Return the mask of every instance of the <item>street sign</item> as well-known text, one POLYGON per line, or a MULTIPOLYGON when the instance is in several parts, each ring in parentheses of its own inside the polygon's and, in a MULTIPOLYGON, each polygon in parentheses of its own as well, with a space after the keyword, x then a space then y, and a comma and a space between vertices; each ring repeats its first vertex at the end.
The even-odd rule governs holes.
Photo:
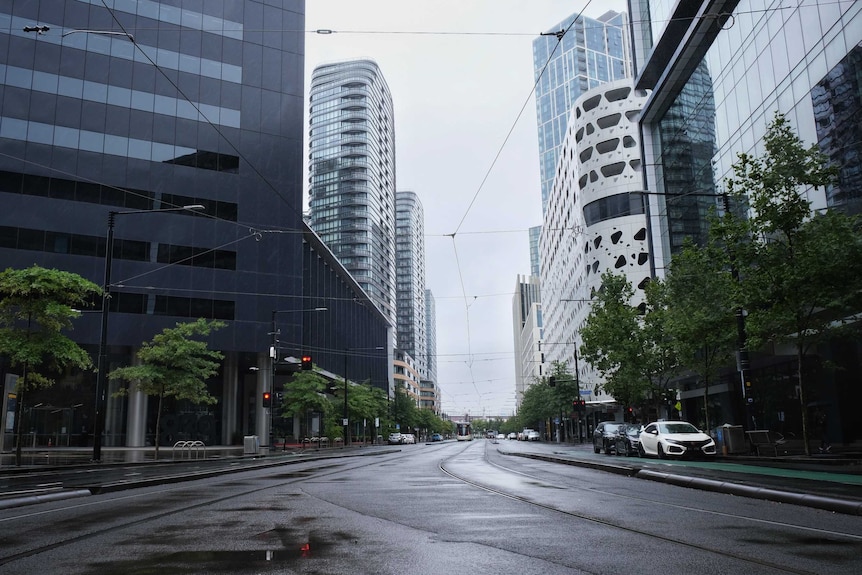
POLYGON ((584 396, 588 396, 592 394, 592 391, 590 390, 579 390, 579 394, 584 396))

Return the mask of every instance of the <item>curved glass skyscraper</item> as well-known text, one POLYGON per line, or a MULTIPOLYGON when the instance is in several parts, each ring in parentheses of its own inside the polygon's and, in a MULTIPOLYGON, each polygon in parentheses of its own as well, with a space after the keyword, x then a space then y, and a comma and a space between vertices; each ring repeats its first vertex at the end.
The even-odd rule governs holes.
POLYGON ((390 91, 377 64, 370 60, 354 60, 318 66, 313 72, 310 94, 310 225, 385 315, 396 325, 395 264, 395 151, 393 106, 390 91))

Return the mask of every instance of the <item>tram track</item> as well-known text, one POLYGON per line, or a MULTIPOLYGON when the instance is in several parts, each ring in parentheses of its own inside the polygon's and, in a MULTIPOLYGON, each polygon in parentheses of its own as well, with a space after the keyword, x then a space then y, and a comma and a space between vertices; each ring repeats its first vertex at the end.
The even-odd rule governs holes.
MULTIPOLYGON (((445 460, 440 462, 440 471, 451 478, 487 492, 534 507, 623 532, 674 545, 684 549, 701 551, 713 554, 720 558, 731 559, 762 568, 772 569, 777 573, 786 573, 800 575, 818 575, 819 572, 799 568, 792 565, 783 564, 713 546, 664 535, 600 516, 537 501, 488 484, 476 479, 465 476, 447 468, 447 464, 467 450, 465 449, 445 460)), ((647 498, 622 495, 616 492, 603 491, 592 486, 588 489, 576 486, 567 486, 566 489, 580 489, 591 494, 602 493, 616 498, 629 497, 643 503, 674 507, 685 512, 719 515, 728 519, 766 523, 786 529, 793 529, 803 531, 807 533, 816 532, 818 536, 858 542, 862 541, 862 536, 752 518, 747 516, 683 505, 655 501, 647 498)), ((535 477, 490 461, 487 456, 487 444, 482 458, 497 469, 536 481, 535 477)))

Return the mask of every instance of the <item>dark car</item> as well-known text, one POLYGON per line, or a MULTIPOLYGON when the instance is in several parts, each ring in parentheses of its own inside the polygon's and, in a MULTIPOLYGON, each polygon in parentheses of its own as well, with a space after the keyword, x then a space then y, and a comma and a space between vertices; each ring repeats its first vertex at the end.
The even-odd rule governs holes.
POLYGON ((609 455, 615 450, 617 434, 621 427, 625 425, 624 423, 611 421, 606 421, 598 423, 593 434, 593 446, 594 452, 598 454, 602 451, 609 455))
POLYGON ((618 430, 615 445, 615 451, 617 455, 634 456, 639 455, 639 436, 643 426, 636 424, 625 424, 618 430))

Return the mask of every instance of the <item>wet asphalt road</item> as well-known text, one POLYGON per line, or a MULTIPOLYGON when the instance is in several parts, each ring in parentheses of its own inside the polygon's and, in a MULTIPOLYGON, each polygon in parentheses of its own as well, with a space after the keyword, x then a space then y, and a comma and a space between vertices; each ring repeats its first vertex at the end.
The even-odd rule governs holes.
POLYGON ((180 483, 154 485, 0 511, 0 573, 419 573, 723 573, 857 573, 862 571, 862 521, 859 517, 767 501, 694 490, 619 474, 515 456, 518 451, 536 450, 536 446, 478 441, 357 450, 363 457, 343 457, 264 466, 180 483))

